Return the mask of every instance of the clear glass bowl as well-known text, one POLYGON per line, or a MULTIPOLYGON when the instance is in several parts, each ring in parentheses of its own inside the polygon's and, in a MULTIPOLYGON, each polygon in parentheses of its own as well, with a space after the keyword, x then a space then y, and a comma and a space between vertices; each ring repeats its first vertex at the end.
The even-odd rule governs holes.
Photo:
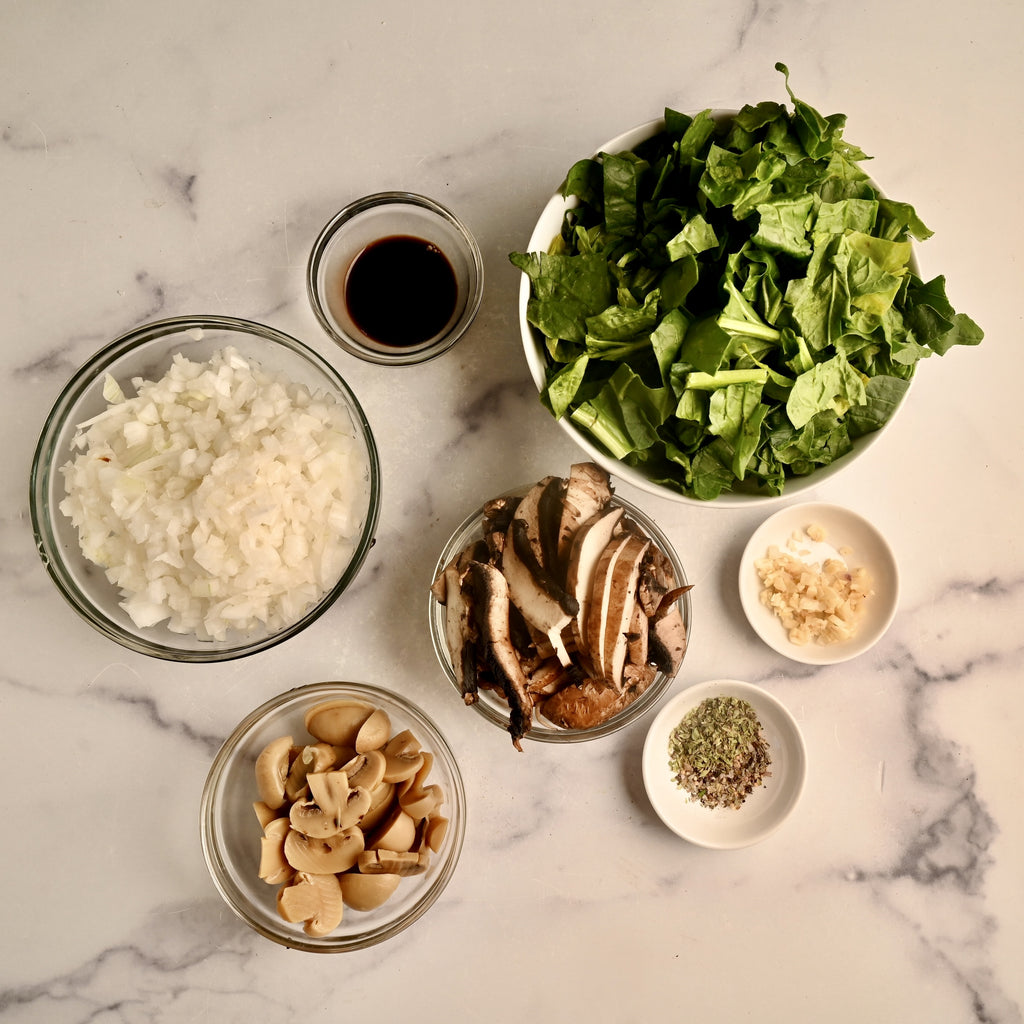
MULTIPOLYGON (((462 222, 448 208, 425 196, 401 191, 377 193, 358 199, 338 212, 325 226, 313 246, 307 266, 307 290, 312 309, 325 332, 346 351, 362 359, 384 365, 408 365, 430 360, 449 350, 464 335, 477 314, 482 299, 484 275, 482 259, 477 242, 462 222), (417 343, 401 347, 382 343, 369 336, 356 324, 344 301, 345 284, 354 261, 371 245, 385 239, 405 236, 424 241, 444 254, 454 275, 456 296, 451 315, 442 330, 417 343)), ((402 294, 395 294, 395 302, 403 301, 402 294)))
MULTIPOLYGON (((598 725, 585 729, 571 729, 560 727, 545 719, 535 709, 532 726, 523 738, 542 742, 569 743, 596 739, 610 735, 642 717, 659 703, 676 676, 659 671, 645 691, 619 712, 598 725)), ((682 564, 670 541, 653 520, 638 507, 616 494, 612 499, 611 505, 623 507, 626 514, 640 526, 668 558, 673 567, 678 586, 686 586, 688 581, 682 564)), ((435 580, 452 560, 469 545, 483 536, 482 528, 483 504, 458 526, 440 553, 431 580, 435 580)), ((462 695, 452 664, 445 636, 445 607, 430 593, 428 600, 428 621, 433 648, 444 673, 461 699, 462 695)), ((509 728, 509 708, 504 698, 492 690, 480 688, 478 700, 470 706, 490 722, 505 730, 509 728)), ((688 590, 677 600, 687 636, 687 653, 692 641, 692 612, 690 594, 688 590)), ((528 488, 514 488, 507 493, 521 496, 528 488)))
POLYGON ((147 324, 118 338, 83 365, 65 387, 47 417, 35 453, 31 473, 30 513, 38 551, 49 575, 72 608, 102 634, 129 649, 148 656, 182 662, 218 662, 250 655, 294 636, 323 614, 355 578, 374 540, 381 499, 379 459, 371 428, 356 398, 344 380, 320 355, 290 336, 261 324, 227 317, 195 316, 167 319, 147 324), (348 412, 364 450, 368 476, 366 507, 362 511, 362 524, 351 559, 333 586, 300 619, 275 632, 260 632, 217 641, 201 640, 194 635, 174 633, 163 624, 139 629, 120 606, 121 595, 102 570, 82 554, 76 529, 58 507, 65 494, 65 481, 58 469, 74 456, 70 445, 78 424, 106 408, 102 390, 107 373, 124 386, 136 375, 156 381, 166 372, 176 352, 202 362, 229 345, 266 370, 280 373, 315 392, 331 394, 348 412))
POLYGON ((226 740, 212 763, 201 799, 200 828, 203 851, 214 884, 232 911, 261 935, 289 948, 313 952, 336 953, 366 948, 387 940, 412 925, 437 901, 454 874, 463 844, 466 819, 466 799, 461 775, 452 750, 429 717, 405 698, 368 684, 349 682, 320 682, 296 688, 271 699, 249 714, 226 740), (346 907, 340 927, 326 937, 309 937, 300 924, 289 924, 277 914, 276 903, 277 887, 258 878, 262 830, 252 806, 259 798, 254 773, 256 757, 270 741, 290 733, 297 741, 305 736, 304 713, 317 703, 338 698, 360 699, 388 712, 392 734, 407 728, 414 732, 423 749, 435 755, 428 780, 442 786, 445 802, 440 811, 450 822, 439 853, 433 855, 426 873, 404 877, 389 900, 374 910, 359 913, 346 907))

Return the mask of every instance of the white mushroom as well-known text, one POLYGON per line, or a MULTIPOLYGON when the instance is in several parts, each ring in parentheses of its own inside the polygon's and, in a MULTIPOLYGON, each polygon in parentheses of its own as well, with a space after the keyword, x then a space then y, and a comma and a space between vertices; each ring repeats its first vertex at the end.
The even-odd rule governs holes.
POLYGON ((285 784, 289 769, 289 760, 293 745, 291 736, 282 736, 268 743, 258 756, 255 765, 255 774, 260 800, 273 810, 280 808, 285 803, 285 784))
POLYGON ((416 820, 406 813, 400 805, 395 803, 387 817, 383 821, 378 829, 367 839, 366 848, 372 850, 381 849, 404 852, 412 849, 416 839, 416 820))
POLYGON ((341 770, 345 771, 351 788, 361 786, 372 791, 383 782, 387 764, 387 760, 383 752, 377 748, 366 752, 357 754, 341 766, 341 770))
POLYGON ((391 734, 390 721, 389 717, 383 709, 376 709, 361 725, 356 735, 354 744, 357 754, 372 751, 382 747, 387 743, 391 734))
POLYGON ((288 864, 295 870, 315 874, 335 874, 346 871, 355 865, 365 846, 364 834, 359 827, 352 827, 326 839, 315 839, 289 828, 284 842, 283 852, 288 864))
POLYGON ((386 769, 383 777, 384 781, 394 783, 401 782, 413 776, 422 765, 423 757, 419 741, 411 731, 406 729, 392 737, 385 746, 386 769))
POLYGON ((304 923, 304 931, 312 937, 323 937, 333 931, 342 922, 344 905, 339 878, 334 874, 317 874, 298 872, 290 883, 283 886, 278 892, 277 903, 278 912, 283 919, 291 923, 304 923))
POLYGON ((401 881, 401 875, 388 873, 364 874, 357 872, 348 872, 341 875, 339 880, 345 905, 353 910, 363 912, 375 909, 387 901, 397 888, 401 881))
POLYGON ((290 827, 288 818, 275 818, 266 825, 261 842, 261 851, 258 877, 270 884, 278 884, 289 881, 294 874, 294 868, 289 862, 285 853, 285 847, 290 827))
POLYGON ((285 797, 292 802, 303 797, 307 791, 306 776, 312 772, 323 772, 333 767, 336 761, 337 751, 332 745, 322 742, 302 747, 292 762, 285 783, 285 797))
POLYGON ((354 747, 356 736, 360 728, 373 712, 374 708, 369 703, 349 698, 339 698, 333 700, 322 702, 309 709, 304 716, 304 724, 308 732, 318 740, 340 747, 354 747))

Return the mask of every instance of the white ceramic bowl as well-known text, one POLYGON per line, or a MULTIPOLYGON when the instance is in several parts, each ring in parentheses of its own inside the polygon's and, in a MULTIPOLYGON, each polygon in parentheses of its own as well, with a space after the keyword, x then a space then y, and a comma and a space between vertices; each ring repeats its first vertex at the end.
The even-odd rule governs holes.
POLYGON ((893 551, 876 527, 861 515, 838 505, 808 501, 787 507, 767 518, 751 536, 742 555, 739 571, 739 594, 744 613, 757 635, 775 651, 797 662, 815 665, 837 664, 859 656, 875 645, 886 633, 897 611, 900 587, 898 566, 893 551), (865 600, 863 613, 854 637, 832 644, 797 644, 791 641, 778 616, 760 600, 762 584, 754 562, 763 557, 772 544, 785 552, 791 538, 800 537, 796 550, 788 552, 811 564, 821 564, 825 558, 841 558, 852 568, 863 567, 871 576, 874 592, 865 600), (811 524, 819 526, 826 532, 823 540, 816 543, 803 535, 811 524))
MULTIPOLYGON (((573 441, 602 467, 639 489, 673 501, 715 508, 765 506, 791 499, 819 486, 850 465, 854 459, 863 455, 879 441, 886 427, 856 439, 851 453, 807 475, 787 479, 782 495, 735 491, 724 493, 711 501, 696 499, 653 481, 642 471, 611 456, 590 435, 566 415, 556 421, 573 441)), ((523 273, 520 283, 518 310, 522 342, 527 363, 539 393, 546 385, 547 355, 544 336, 526 319, 531 290, 531 280, 523 273)), ((526 247, 526 252, 546 252, 554 239, 560 232, 565 212, 578 204, 574 196, 566 199, 557 191, 543 208, 526 247)), ((636 126, 604 143, 595 153, 617 153, 631 150, 664 129, 664 118, 658 118, 636 126)), ((722 120, 733 115, 736 111, 722 110, 712 114, 722 120)))
POLYGON ((718 850, 736 849, 754 844, 772 835, 794 811, 802 793, 807 770, 807 757, 800 729, 792 714, 770 693, 752 684, 735 680, 715 680, 688 687, 669 701, 656 716, 649 729, 642 754, 642 773, 648 796, 655 811, 669 829, 695 845, 718 850), (771 756, 771 774, 764 785, 754 790, 739 808, 706 808, 680 788, 673 777, 669 760, 669 740, 672 732, 686 714, 705 698, 732 696, 748 701, 757 713, 771 756))

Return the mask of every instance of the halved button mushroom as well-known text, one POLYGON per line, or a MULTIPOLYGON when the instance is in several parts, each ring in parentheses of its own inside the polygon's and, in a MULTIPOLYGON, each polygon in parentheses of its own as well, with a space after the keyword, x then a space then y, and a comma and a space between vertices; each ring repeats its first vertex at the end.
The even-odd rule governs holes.
POLYGON ((333 767, 337 756, 336 748, 324 742, 303 746, 292 762, 285 783, 285 795, 287 799, 294 802, 304 796, 307 791, 306 776, 312 772, 323 772, 333 767))
POLYGON ((361 828, 353 827, 325 839, 314 839, 290 828, 284 841, 283 852, 288 864, 295 870, 316 874, 335 874, 347 871, 354 866, 366 846, 361 828))
POLYGON ((383 820, 379 828, 371 834, 366 844, 367 849, 383 849, 397 851, 407 851, 413 848, 416 838, 416 819, 407 814, 400 804, 395 803, 387 817, 383 820))
POLYGON ((322 937, 329 934, 342 922, 344 905, 339 878, 333 874, 315 874, 299 871, 291 882, 280 889, 277 898, 278 913, 287 921, 294 923, 304 922, 304 931, 312 937, 322 937))
POLYGON ((255 767, 256 781, 261 801, 274 811, 285 803, 285 785, 289 769, 289 759, 293 744, 291 736, 282 736, 268 743, 258 756, 255 767))
POLYGON ((354 747, 356 735, 363 724, 375 710, 369 703, 348 698, 339 698, 319 703, 307 711, 304 717, 304 724, 308 732, 318 740, 340 747, 354 747))
POLYGON ((369 833, 381 822, 391 806, 396 789, 396 784, 384 781, 370 791, 371 805, 362 818, 360 825, 364 832, 369 833))
POLYGON ((383 778, 385 782, 398 783, 412 777, 422 765, 423 757, 419 741, 411 731, 406 729, 392 737, 385 746, 383 751, 386 759, 386 766, 383 778))
POLYGON ((401 881, 402 875, 385 873, 371 874, 364 874, 357 872, 348 872, 340 876, 342 895, 346 906, 356 911, 364 912, 372 910, 384 904, 396 890, 401 881))
POLYGON ((285 851, 288 835, 291 830, 288 818, 276 818, 267 823, 261 842, 261 854, 258 875, 264 881, 270 884, 278 884, 289 881, 294 874, 294 866, 289 863, 285 851))
POLYGON ((384 780, 388 760, 380 749, 373 749, 363 753, 357 754, 340 768, 346 773, 350 787, 363 787, 372 791, 384 780))
POLYGON ((391 734, 389 715, 382 709, 376 709, 361 725, 356 735, 354 745, 357 754, 375 750, 383 746, 388 740, 391 734))

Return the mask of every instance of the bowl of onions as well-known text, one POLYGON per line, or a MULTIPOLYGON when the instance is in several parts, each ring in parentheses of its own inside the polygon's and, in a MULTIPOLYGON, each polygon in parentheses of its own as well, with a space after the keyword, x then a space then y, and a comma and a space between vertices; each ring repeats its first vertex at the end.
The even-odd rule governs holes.
POLYGON ((30 508, 37 547, 48 574, 73 609, 103 635, 140 654, 181 662, 216 662, 253 654, 290 638, 321 616, 353 581, 373 543, 380 505, 380 469, 372 430, 354 393, 328 362, 304 344, 272 327, 228 317, 196 316, 154 321, 119 337, 88 360, 67 383, 45 421, 32 462, 30 508))

